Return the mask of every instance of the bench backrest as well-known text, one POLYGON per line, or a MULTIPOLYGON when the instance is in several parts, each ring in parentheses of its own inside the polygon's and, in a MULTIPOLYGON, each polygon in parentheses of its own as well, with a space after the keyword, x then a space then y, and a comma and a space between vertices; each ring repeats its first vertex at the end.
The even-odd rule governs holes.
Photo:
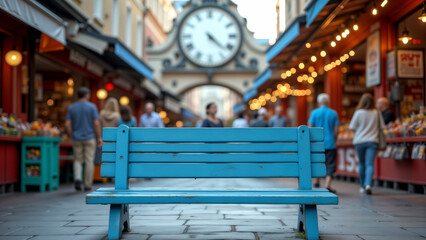
POLYGON ((323 129, 304 126, 296 128, 128 128, 125 124, 115 128, 103 128, 103 139, 101 177, 115 177, 116 189, 128 189, 128 178, 279 178, 288 177, 299 178, 299 189, 311 189, 311 178, 325 176, 323 129))

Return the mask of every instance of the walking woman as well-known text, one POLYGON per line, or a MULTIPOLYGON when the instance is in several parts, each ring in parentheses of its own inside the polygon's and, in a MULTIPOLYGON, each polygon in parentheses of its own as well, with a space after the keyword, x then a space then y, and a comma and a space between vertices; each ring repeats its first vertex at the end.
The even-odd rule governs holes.
POLYGON ((214 103, 210 103, 206 106, 206 110, 207 118, 203 121, 202 126, 203 127, 223 127, 223 122, 215 116, 217 112, 217 105, 214 103))
POLYGON ((372 184, 372 179, 374 172, 374 162, 376 153, 378 148, 379 138, 379 131, 382 131, 385 127, 381 113, 375 108, 375 102, 373 96, 368 93, 364 93, 359 102, 353 117, 348 128, 355 131, 353 140, 359 161, 359 177, 361 186, 360 193, 372 194, 371 186, 372 184))
POLYGON ((136 127, 136 120, 134 116, 133 117, 132 112, 129 106, 128 105, 124 105, 120 107, 120 113, 121 117, 118 121, 118 125, 119 125, 123 124, 128 126, 129 127, 136 127))

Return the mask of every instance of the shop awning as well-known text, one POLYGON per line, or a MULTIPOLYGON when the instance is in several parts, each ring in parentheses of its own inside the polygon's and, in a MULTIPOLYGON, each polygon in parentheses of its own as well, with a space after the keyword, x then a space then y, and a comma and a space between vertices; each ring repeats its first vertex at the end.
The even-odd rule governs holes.
POLYGON ((245 102, 241 102, 237 104, 233 107, 233 113, 236 114, 240 113, 240 112, 244 111, 245 104, 243 103, 245 102))
POLYGON ((291 23, 285 32, 283 32, 274 45, 271 46, 266 52, 266 60, 269 62, 278 55, 282 52, 282 50, 286 48, 295 38, 299 36, 302 22, 305 22, 305 16, 299 16, 291 23))
POLYGON ((35 1, 25 0, 0 0, 0 9, 1 9, 22 21, 28 25, 42 32, 63 44, 66 45, 66 32, 65 30, 66 22, 46 8, 42 5, 35 1))
POLYGON ((244 94, 243 99, 246 102, 255 95, 257 94, 257 89, 266 82, 270 78, 272 74, 272 70, 269 68, 263 72, 254 80, 252 89, 244 94))
POLYGON ((68 39, 92 51, 101 55, 107 61, 119 68, 123 69, 127 69, 135 72, 147 79, 154 81, 153 70, 142 60, 135 55, 116 38, 110 37, 96 33, 90 32, 79 32, 73 38, 68 39))
POLYGON ((311 0, 307 2, 304 8, 304 9, 306 13, 306 27, 308 27, 310 26, 321 11, 327 4, 330 1, 328 0, 311 0))

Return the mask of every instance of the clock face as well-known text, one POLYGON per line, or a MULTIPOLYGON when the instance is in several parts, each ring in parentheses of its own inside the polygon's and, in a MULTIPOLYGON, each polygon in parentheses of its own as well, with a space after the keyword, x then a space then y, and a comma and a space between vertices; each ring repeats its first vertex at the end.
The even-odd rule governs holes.
POLYGON ((203 7, 195 10, 185 17, 181 25, 179 33, 179 41, 180 47, 188 59, 193 63, 202 67, 217 67, 225 64, 231 60, 239 50, 242 38, 241 29, 235 17, 222 8, 208 6, 210 7, 203 7))

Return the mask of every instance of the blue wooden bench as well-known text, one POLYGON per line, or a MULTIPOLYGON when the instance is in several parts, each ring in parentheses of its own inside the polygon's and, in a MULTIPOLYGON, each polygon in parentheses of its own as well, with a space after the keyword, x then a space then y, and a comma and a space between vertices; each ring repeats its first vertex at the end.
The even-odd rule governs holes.
POLYGON ((227 128, 159 128, 155 129, 139 128, 129 128, 123 125, 116 128, 104 128, 103 139, 101 177, 115 177, 115 188, 101 188, 86 195, 86 204, 111 204, 110 211, 108 239, 120 239, 122 231, 129 230, 129 204, 299 204, 298 231, 305 231, 308 239, 318 239, 317 204, 338 204, 338 197, 325 189, 312 189, 311 177, 324 177, 326 173, 323 137, 323 130, 319 128, 310 128, 303 126, 296 128, 241 128, 237 129, 227 128), (299 178, 299 189, 217 189, 129 188, 128 178, 299 178))

